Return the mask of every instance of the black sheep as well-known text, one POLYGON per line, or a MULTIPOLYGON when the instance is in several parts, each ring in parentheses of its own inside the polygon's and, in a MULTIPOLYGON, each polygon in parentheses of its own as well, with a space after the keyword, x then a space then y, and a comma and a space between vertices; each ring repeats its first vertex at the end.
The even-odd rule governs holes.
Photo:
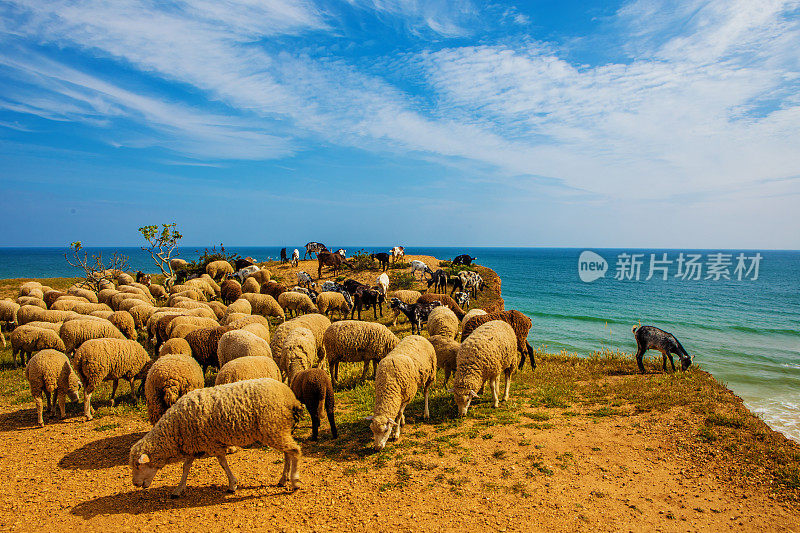
POLYGON ((384 295, 378 291, 362 285, 363 286, 357 288, 353 297, 354 305, 351 314, 351 320, 356 311, 358 312, 358 319, 361 320, 361 312, 362 306, 368 308, 373 307, 374 317, 376 320, 378 316, 378 309, 380 309, 380 316, 382 316, 382 305, 385 299, 384 295))

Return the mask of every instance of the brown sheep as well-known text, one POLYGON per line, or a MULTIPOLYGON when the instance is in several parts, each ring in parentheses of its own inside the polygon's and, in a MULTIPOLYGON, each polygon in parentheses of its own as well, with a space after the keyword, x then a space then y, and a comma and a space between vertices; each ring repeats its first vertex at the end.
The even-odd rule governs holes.
POLYGON ((283 293, 288 291, 287 287, 279 283, 272 281, 262 284, 260 294, 267 294, 271 296, 277 300, 278 296, 283 293))
POLYGON ((290 384, 292 391, 298 400, 305 405, 312 419, 312 433, 311 440, 315 442, 318 438, 318 431, 320 423, 320 417, 319 408, 323 403, 329 422, 333 439, 339 438, 335 422, 334 411, 334 394, 331 380, 327 372, 318 368, 312 368, 298 373, 290 384))
POLYGON ((189 333, 185 338, 192 350, 192 355, 203 368, 204 374, 209 366, 218 367, 219 363, 217 355, 218 344, 221 336, 225 333, 234 329, 232 326, 220 326, 215 328, 203 328, 189 333))
POLYGON ((224 304, 229 305, 241 297, 242 293, 242 287, 237 280, 228 279, 221 284, 221 297, 224 304))
POLYGON ((532 368, 536 368, 533 349, 527 341, 528 334, 532 325, 532 320, 520 312, 515 310, 497 312, 476 316, 470 319, 464 324, 462 334, 462 343, 466 340, 473 331, 480 326, 490 321, 497 320, 501 320, 507 322, 514 330, 517 340, 517 347, 521 357, 519 368, 524 365, 525 355, 528 354, 532 368))

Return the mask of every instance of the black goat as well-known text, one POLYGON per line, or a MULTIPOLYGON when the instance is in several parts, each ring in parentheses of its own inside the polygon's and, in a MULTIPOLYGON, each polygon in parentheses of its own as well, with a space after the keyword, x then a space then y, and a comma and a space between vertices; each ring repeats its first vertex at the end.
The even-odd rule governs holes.
POLYGON ((390 257, 388 253, 382 252, 378 253, 374 253, 370 255, 373 260, 378 260, 381 270, 384 271, 388 270, 389 266, 389 261, 390 257))
POLYGON ((363 306, 367 309, 373 307, 374 317, 376 320, 378 316, 378 309, 380 309, 380 316, 383 316, 382 312, 383 303, 385 299, 384 295, 378 291, 362 285, 361 287, 357 288, 353 297, 354 302, 354 306, 351 312, 351 320, 356 310, 358 313, 358 319, 361 320, 361 312, 363 306))
POLYGON ((238 271, 255 264, 255 260, 250 257, 245 258, 240 258, 236 259, 234 263, 234 267, 235 271, 238 271))
POLYGON ((444 270, 439 269, 433 273, 428 281, 427 279, 428 290, 430 291, 433 285, 433 293, 446 293, 446 290, 448 277, 444 270))
POLYGON ((280 254, 280 261, 281 263, 285 263, 289 262, 287 255, 287 250, 285 247, 281 249, 280 254))
POLYGON ((433 308, 443 305, 437 300, 427 303, 406 304, 397 298, 392 298, 390 304, 390 309, 396 309, 404 313, 411 323, 412 329, 412 334, 419 334, 423 323, 427 322, 428 317, 433 308))
POLYGON ((673 372, 676 371, 672 354, 678 355, 681 362, 682 371, 686 371, 690 367, 693 361, 693 357, 689 355, 678 340, 672 334, 653 326, 642 326, 634 325, 632 329, 637 345, 636 361, 640 372, 645 373, 643 362, 644 353, 649 349, 656 349, 662 353, 662 368, 666 373, 666 365, 667 357, 669 357, 673 372))
POLYGON ((471 257, 467 254, 463 254, 454 258, 451 265, 464 265, 469 266, 478 257, 471 257))

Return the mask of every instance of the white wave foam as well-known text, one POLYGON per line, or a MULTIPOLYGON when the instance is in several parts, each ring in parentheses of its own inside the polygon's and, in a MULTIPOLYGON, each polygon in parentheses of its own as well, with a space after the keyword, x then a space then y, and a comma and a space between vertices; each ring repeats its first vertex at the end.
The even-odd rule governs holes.
POLYGON ((800 443, 800 395, 792 395, 792 396, 775 399, 761 399, 749 401, 745 401, 745 405, 773 429, 800 443))

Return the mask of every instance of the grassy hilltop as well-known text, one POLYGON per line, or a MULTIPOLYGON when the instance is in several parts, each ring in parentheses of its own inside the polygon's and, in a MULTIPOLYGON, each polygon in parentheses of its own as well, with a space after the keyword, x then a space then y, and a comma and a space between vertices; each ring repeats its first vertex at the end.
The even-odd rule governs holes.
MULTIPOLYGON (((374 382, 359 382, 361 364, 341 365, 345 373, 336 392, 339 439, 333 442, 324 421, 318 443, 303 442, 302 489, 290 494, 275 486, 282 459, 273 449, 247 449, 231 456, 230 462, 241 483, 235 495, 223 494, 224 475, 215 461, 199 461, 193 468, 186 493, 179 501, 167 498, 180 476, 180 465, 170 465, 157 475, 148 492, 132 487, 126 458, 129 447, 149 429, 143 402, 134 405, 124 382, 120 387, 123 400, 115 409, 108 406, 109 383, 92 397, 98 408, 95 421, 83 422, 78 405, 68 404, 68 419, 36 429, 33 402, 21 369, 12 369, 10 348, 0 350, 0 473, 6 510, 0 513, 2 529, 39 530, 62 526, 130 530, 162 525, 174 530, 285 529, 289 530, 394 529, 398 530, 488 528, 495 530, 647 530, 796 529, 800 523, 800 446, 769 428, 745 408, 741 400, 699 367, 684 373, 661 373, 660 356, 647 361, 647 375, 638 375, 632 354, 599 352, 588 358, 536 352, 537 370, 527 367, 515 375, 510 401, 495 410, 485 401, 476 403, 466 418, 458 420, 452 396, 442 389, 442 371, 431 397, 431 420, 423 421, 421 396, 408 407, 403 437, 376 454, 371 448, 371 433, 363 417, 372 412, 374 382)), ((502 306, 500 278, 488 268, 476 267, 489 286, 473 306, 497 308, 502 306)), ((267 265, 278 280, 293 281, 295 269, 275 263, 267 265)), ((21 280, 1 280, 0 297, 15 297, 21 280)), ((425 285, 410 281, 399 268, 390 272, 394 282, 420 289, 425 285)), ((310 435, 310 419, 306 417, 294 433, 302 441, 310 435)), ((371 284, 379 272, 369 270, 347 275, 371 284)), ((39 280, 55 288, 67 288, 74 278, 39 280)), ((316 275, 316 261, 305 261, 298 268, 316 275)), ((401 336, 411 333, 406 320, 392 330, 401 336)), ((432 257, 415 257, 436 268, 440 262, 432 257)), ((390 326, 391 311, 377 320, 390 326)), ((372 320, 372 311, 362 311, 362 318, 372 320)))

